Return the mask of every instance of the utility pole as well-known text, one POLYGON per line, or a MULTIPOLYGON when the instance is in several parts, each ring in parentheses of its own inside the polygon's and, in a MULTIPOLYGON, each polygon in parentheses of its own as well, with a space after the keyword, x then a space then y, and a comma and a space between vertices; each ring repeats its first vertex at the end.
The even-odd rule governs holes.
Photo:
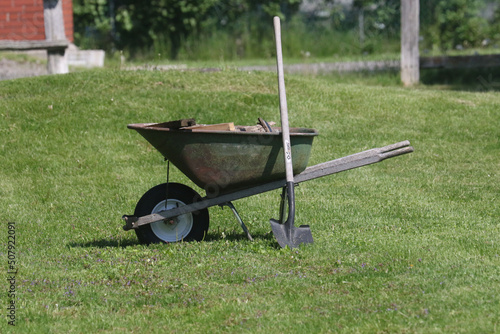
POLYGON ((401 0, 401 80, 405 86, 411 86, 418 83, 420 78, 419 67, 419 11, 420 7, 419 0, 401 0))

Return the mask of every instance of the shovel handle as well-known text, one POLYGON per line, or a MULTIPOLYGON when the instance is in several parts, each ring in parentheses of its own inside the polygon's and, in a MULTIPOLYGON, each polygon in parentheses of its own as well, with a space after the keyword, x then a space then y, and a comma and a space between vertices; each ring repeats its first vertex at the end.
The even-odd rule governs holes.
POLYGON ((281 41, 281 34, 280 19, 276 16, 273 20, 274 26, 276 50, 277 64, 280 110, 282 134, 285 161, 286 177, 287 182, 293 182, 293 173, 291 149, 289 130, 288 115, 286 94, 284 78, 283 63, 281 41))

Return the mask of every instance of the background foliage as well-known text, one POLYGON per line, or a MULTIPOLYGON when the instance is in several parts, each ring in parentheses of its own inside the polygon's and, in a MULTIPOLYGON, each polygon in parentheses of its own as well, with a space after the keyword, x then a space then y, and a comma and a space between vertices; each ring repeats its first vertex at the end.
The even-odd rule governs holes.
MULTIPOLYGON (((309 56, 330 57, 337 55, 360 55, 374 53, 399 52, 400 0, 354 0, 350 6, 343 5, 335 0, 325 0, 312 6, 301 0, 270 0, 266 1, 234 0, 185 0, 181 1, 167 0, 152 0, 146 5, 138 0, 74 0, 75 39, 78 46, 100 48, 110 51, 120 50, 133 57, 145 56, 151 58, 161 54, 173 59, 179 58, 196 60, 213 59, 267 58, 272 48, 269 44, 273 42, 271 17, 277 15, 281 17, 290 37, 283 41, 288 54, 293 57, 309 56)), ((499 45, 500 40, 500 7, 497 2, 490 0, 420 0, 422 48, 444 52, 451 50, 499 45)))
MULTIPOLYGON (((447 50, 457 48, 480 46, 488 36, 488 22, 485 18, 480 16, 480 10, 484 8, 485 2, 480 0, 421 0, 421 4, 424 15, 421 15, 422 24, 424 28, 423 33, 427 37, 424 44, 430 48, 438 48, 442 50, 447 50)), ((500 13, 497 9, 497 14, 500 13)))

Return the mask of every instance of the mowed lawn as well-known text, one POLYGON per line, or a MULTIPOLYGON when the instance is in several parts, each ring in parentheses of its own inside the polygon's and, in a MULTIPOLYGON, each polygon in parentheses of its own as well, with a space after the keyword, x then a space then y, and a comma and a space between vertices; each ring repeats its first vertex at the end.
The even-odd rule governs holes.
MULTIPOLYGON (((410 89, 400 87, 338 83, 323 77, 286 76, 290 125, 318 129, 309 166, 365 150, 409 139, 416 152, 372 165, 300 184, 296 190, 297 224, 310 224, 315 243, 295 249, 280 249, 271 232, 269 220, 278 216, 280 190, 239 200, 234 203, 256 240, 248 242, 229 209, 210 208, 210 230, 204 242, 144 246, 138 243, 134 231, 122 231, 122 214, 133 214, 136 202, 149 188, 166 181, 167 168, 162 156, 139 135, 125 126, 130 123, 159 122, 193 117, 204 124, 230 122, 240 125, 254 125, 259 117, 279 123, 276 74, 227 70, 219 72, 177 71, 122 71, 112 69, 0 82, 0 204, 1 304, 0 333, 242 333, 491 333, 499 331, 500 307, 500 97, 497 92, 438 91, 426 86, 410 89)), ((200 189, 175 168, 170 168, 170 180, 200 189)))

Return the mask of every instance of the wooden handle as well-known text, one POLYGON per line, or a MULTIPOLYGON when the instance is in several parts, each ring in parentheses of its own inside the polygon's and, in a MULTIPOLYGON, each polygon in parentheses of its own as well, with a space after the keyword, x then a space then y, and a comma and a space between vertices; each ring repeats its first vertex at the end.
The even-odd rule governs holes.
POLYGON ((282 131, 282 136, 285 160, 286 174, 286 178, 287 182, 293 182, 293 170, 291 148, 288 119, 288 115, 285 86, 284 77, 282 53, 281 40, 281 35, 280 20, 277 16, 273 18, 275 36, 276 46, 277 67, 278 77, 278 82, 280 106, 281 125, 282 131))

